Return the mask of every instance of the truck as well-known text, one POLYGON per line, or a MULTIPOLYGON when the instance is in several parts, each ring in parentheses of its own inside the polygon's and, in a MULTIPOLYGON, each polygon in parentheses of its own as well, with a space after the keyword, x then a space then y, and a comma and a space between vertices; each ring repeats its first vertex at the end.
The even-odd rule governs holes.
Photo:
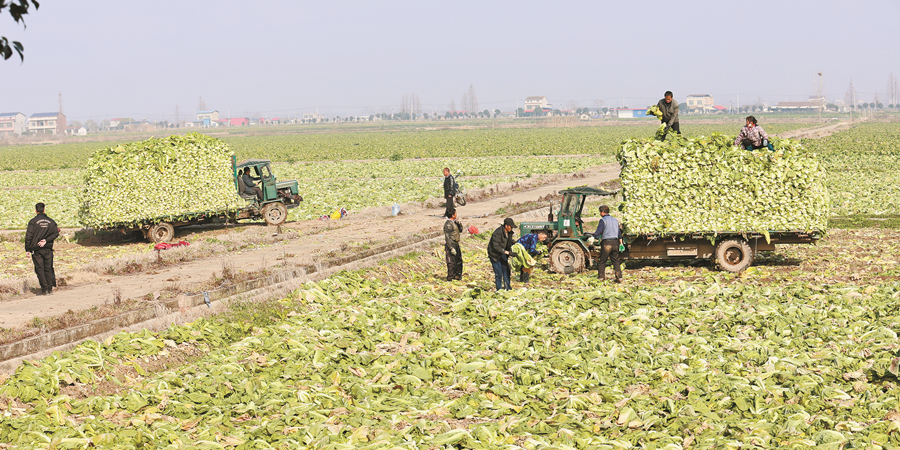
POLYGON ((288 210, 297 207, 302 200, 296 180, 278 181, 271 168, 271 160, 253 159, 237 162, 233 155, 231 161, 231 172, 238 195, 246 201, 246 205, 236 210, 216 210, 200 211, 184 215, 158 217, 123 231, 140 231, 146 239, 154 243, 166 242, 175 238, 175 227, 217 222, 262 219, 269 225, 281 225, 287 218, 288 210), (246 194, 241 175, 243 169, 249 167, 253 178, 258 180, 257 184, 263 192, 263 199, 259 200, 255 194, 246 194))
MULTIPOLYGON (((734 273, 741 272, 751 265, 756 255, 762 251, 774 251, 777 244, 813 244, 824 236, 824 232, 817 230, 777 230, 764 233, 754 231, 720 232, 652 233, 624 234, 625 251, 621 256, 623 260, 664 260, 709 259, 721 270, 734 273)), ((589 268, 596 268, 600 255, 599 245, 592 245, 583 228, 582 212, 587 198, 591 196, 615 196, 619 192, 590 187, 579 187, 560 191, 563 197, 555 219, 552 207, 547 221, 520 222, 520 234, 544 232, 548 237, 546 241, 549 249, 549 267, 551 271, 564 274, 577 273, 589 268)))

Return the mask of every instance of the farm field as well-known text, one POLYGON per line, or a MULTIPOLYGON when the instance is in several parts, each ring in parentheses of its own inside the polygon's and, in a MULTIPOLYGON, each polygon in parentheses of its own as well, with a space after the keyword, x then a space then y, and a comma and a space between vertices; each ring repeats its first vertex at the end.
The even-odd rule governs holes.
POLYGON ((832 214, 836 216, 849 217, 857 216, 872 217, 889 216, 900 217, 900 122, 858 124, 849 130, 823 138, 803 141, 804 146, 814 152, 819 153, 825 162, 829 177, 829 187, 832 203, 832 214))
MULTIPOLYGON (((351 211, 373 206, 388 206, 394 203, 420 202, 440 195, 441 167, 448 166, 465 174, 464 185, 471 189, 543 174, 576 172, 585 168, 612 162, 616 148, 624 138, 654 134, 655 124, 605 127, 412 131, 272 136, 229 137, 224 139, 240 158, 263 157, 279 162, 273 167, 280 179, 296 178, 305 202, 290 212, 289 220, 313 219, 343 207, 351 211)), ((77 219, 79 187, 84 183, 77 167, 86 160, 85 155, 110 143, 82 143, 49 146, 0 148, 0 168, 11 169, 0 173, 0 186, 5 194, 0 201, 0 229, 21 229, 31 216, 34 203, 42 201, 48 205, 48 212, 64 227, 80 227, 77 219)), ((695 125, 684 131, 690 136, 719 132, 736 133, 736 127, 729 125, 695 125)), ((766 127, 772 133, 807 127, 805 123, 775 123, 766 127)))
POLYGON ((707 448, 897 448, 900 423, 896 325, 900 320, 894 306, 900 294, 896 230, 837 230, 820 246, 796 246, 761 258, 752 269, 739 275, 711 271, 707 264, 628 264, 625 285, 598 283, 595 272, 569 276, 550 274, 540 264, 530 288, 498 294, 488 291, 493 279, 484 254, 488 233, 464 239, 465 282, 444 282, 443 248, 391 260, 373 269, 337 275, 302 289, 257 311, 237 305, 231 315, 198 321, 158 333, 124 333, 23 365, 12 377, 0 381, 0 441, 39 448, 324 448, 620 449, 707 448))

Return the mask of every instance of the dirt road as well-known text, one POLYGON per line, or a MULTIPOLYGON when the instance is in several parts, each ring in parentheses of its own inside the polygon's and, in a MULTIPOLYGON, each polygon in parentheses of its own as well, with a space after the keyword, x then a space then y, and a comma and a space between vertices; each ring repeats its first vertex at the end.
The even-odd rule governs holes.
MULTIPOLYGON (((299 222, 285 226, 301 232, 306 237, 297 240, 283 241, 264 248, 195 261, 154 271, 130 275, 112 276, 99 282, 61 288, 51 296, 26 296, 0 302, 0 327, 13 328, 28 324, 34 319, 58 316, 69 310, 77 311, 113 302, 115 298, 140 298, 166 289, 177 283, 182 290, 190 292, 193 287, 222 274, 223 266, 227 264, 235 270, 250 272, 273 266, 285 260, 291 264, 313 264, 324 259, 324 254, 343 245, 385 240, 441 227, 444 221, 442 208, 411 210, 395 217, 389 216, 389 207, 371 209, 341 220, 340 227, 325 228, 320 221, 299 222)), ((533 201, 566 188, 583 185, 597 185, 617 178, 619 169, 617 164, 594 167, 575 176, 558 176, 550 184, 478 202, 470 202, 467 206, 459 208, 460 217, 465 226, 474 225, 482 231, 491 232, 503 219, 494 212, 513 204, 533 201)), ((508 192, 512 186, 498 185, 499 192, 508 192)))

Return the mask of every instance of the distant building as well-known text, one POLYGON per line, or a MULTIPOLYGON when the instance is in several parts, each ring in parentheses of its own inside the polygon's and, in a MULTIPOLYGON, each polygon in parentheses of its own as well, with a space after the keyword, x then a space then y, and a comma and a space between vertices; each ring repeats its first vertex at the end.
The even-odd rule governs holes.
POLYGON ((197 121, 202 122, 202 126, 210 126, 213 122, 217 122, 219 119, 219 110, 214 110, 210 111, 197 111, 197 121))
POLYGON ((532 112, 535 108, 540 107, 544 111, 548 111, 552 109, 552 105, 545 96, 531 96, 526 98, 524 108, 525 112, 532 112))
POLYGON ((302 118, 304 122, 320 122, 324 121, 324 115, 315 113, 303 113, 302 118))
POLYGON ((18 112, 13 113, 4 113, 0 114, 0 137, 10 137, 14 135, 20 135, 27 130, 27 119, 25 114, 18 112))
POLYGON ((693 95, 688 95, 686 99, 687 109, 699 109, 705 112, 713 109, 714 103, 714 99, 711 95, 705 94, 691 94, 693 95))
POLYGON ((783 111, 815 111, 824 110, 825 106, 824 102, 812 102, 809 101, 805 102, 778 102, 772 109, 783 111))
POLYGON ((55 112, 50 113, 36 113, 31 115, 28 119, 28 131, 37 134, 47 134, 62 135, 65 133, 66 125, 66 119, 64 114, 55 112))
POLYGON ((247 126, 250 122, 248 118, 244 117, 240 117, 236 118, 230 118, 218 121, 226 126, 247 126))
POLYGON ((615 109, 611 112, 618 118, 641 118, 652 117, 647 114, 648 108, 641 108, 637 109, 615 109))

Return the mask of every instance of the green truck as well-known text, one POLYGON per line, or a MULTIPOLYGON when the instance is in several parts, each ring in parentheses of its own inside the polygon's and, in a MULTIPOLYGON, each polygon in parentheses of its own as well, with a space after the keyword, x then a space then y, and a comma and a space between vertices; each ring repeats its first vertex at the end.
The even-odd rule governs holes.
MULTIPOLYGON (((711 259, 720 269, 730 272, 740 272, 750 266, 756 254, 761 251, 774 251, 776 244, 813 244, 825 235, 819 231, 796 231, 769 231, 767 236, 757 232, 710 233, 706 232, 658 234, 624 234, 626 251, 622 256, 622 260, 711 259)), ((591 244, 583 229, 582 213, 586 199, 591 196, 614 196, 618 192, 589 187, 580 187, 561 191, 563 198, 556 218, 551 211, 546 222, 520 222, 520 235, 542 231, 548 234, 549 266, 551 271, 559 273, 573 273, 596 267, 600 254, 600 247, 591 244)))
POLYGON ((271 161, 262 159, 246 160, 238 163, 233 155, 231 169, 236 191, 240 197, 248 201, 244 207, 234 210, 220 210, 200 211, 187 215, 159 217, 126 231, 141 231, 146 239, 155 243, 165 242, 175 238, 175 227, 217 222, 262 219, 269 225, 281 225, 287 218, 288 210, 297 207, 302 198, 299 194, 297 180, 278 181, 271 168, 271 161), (244 168, 250 168, 250 173, 263 193, 263 198, 260 202, 255 194, 245 194, 245 187, 240 175, 244 168))

